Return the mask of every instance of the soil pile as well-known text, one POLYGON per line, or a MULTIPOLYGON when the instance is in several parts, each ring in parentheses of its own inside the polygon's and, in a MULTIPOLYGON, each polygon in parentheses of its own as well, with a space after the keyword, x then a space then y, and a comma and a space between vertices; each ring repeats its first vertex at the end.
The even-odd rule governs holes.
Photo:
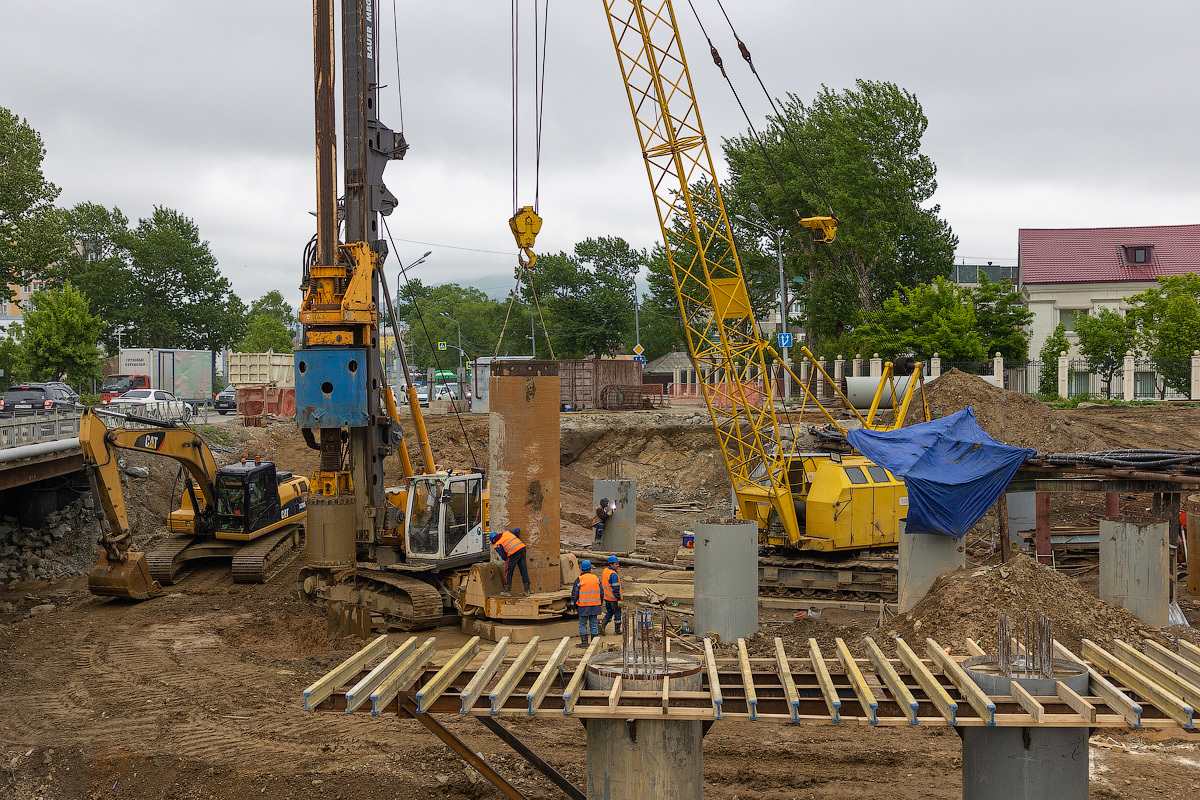
POLYGON ((1001 610, 1041 612, 1050 618, 1054 638, 1079 656, 1081 639, 1087 638, 1110 650, 1113 639, 1121 639, 1140 648, 1143 639, 1152 639, 1166 646, 1171 646, 1162 631, 1144 622, 1125 609, 1106 603, 1087 593, 1074 581, 1024 555, 1018 555, 1007 563, 971 571, 961 570, 941 576, 919 604, 884 627, 888 635, 898 635, 914 646, 929 637, 962 653, 968 639, 978 642, 987 652, 996 653, 998 615, 1001 610))
POLYGON ((18 525, 18 518, 7 516, 0 522, 0 583, 21 580, 59 578, 85 574, 94 566, 100 550, 96 543, 100 530, 92 509, 94 505, 91 497, 87 496, 45 517, 37 529, 18 525))
MULTIPOLYGON (((971 406, 981 427, 998 441, 1014 446, 1031 447, 1043 452, 1088 452, 1106 449, 1100 437, 1060 412, 1027 395, 998 388, 976 376, 952 369, 926 385, 925 393, 933 419, 941 418, 971 406)), ((915 401, 907 419, 909 425, 922 421, 921 407, 915 401)))

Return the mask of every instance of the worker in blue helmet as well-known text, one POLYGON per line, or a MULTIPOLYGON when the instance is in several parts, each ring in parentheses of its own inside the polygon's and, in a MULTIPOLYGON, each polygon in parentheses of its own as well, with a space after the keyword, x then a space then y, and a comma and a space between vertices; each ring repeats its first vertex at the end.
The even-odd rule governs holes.
POLYGON ((580 563, 581 573, 574 583, 572 591, 572 604, 577 610, 579 620, 580 642, 576 647, 585 648, 589 643, 589 638, 597 638, 599 634, 598 618, 602 608, 602 591, 599 577, 591 572, 592 563, 585 559, 580 563))
POLYGON ((621 619, 619 602, 622 598, 620 580, 617 570, 619 559, 616 555, 609 555, 607 561, 607 565, 601 574, 602 597, 605 611, 603 620, 599 624, 600 633, 604 633, 610 620, 615 620, 615 635, 621 635, 621 619))

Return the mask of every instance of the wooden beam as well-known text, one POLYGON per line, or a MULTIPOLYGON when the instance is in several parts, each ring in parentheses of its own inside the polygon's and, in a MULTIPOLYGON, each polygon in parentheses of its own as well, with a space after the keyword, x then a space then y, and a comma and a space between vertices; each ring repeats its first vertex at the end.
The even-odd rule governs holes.
POLYGON ((1095 725, 1097 718, 1097 708, 1063 682, 1057 680, 1056 685, 1057 696, 1077 713, 1090 725, 1095 725))
POLYGON ((533 715, 543 701, 558 672, 559 667, 565 660, 570 648, 570 637, 563 637, 559 644, 543 667, 541 673, 527 694, 528 714, 533 715))
POLYGON ((397 694, 415 680, 435 653, 436 641, 435 637, 429 637, 413 652, 402 661, 375 689, 371 694, 373 716, 380 714, 397 694))
POLYGON ((670 676, 664 676, 662 684, 662 688, 661 705, 663 714, 667 714, 669 712, 670 704, 670 676))
POLYGON ((973 640, 967 639, 966 644, 966 648, 971 657, 985 656, 988 653, 973 640))
POLYGON ((995 705, 988 696, 945 651, 934 639, 926 637, 927 654, 933 662, 939 665, 943 672, 966 698, 970 704, 989 726, 995 725, 995 705))
POLYGON ((777 663, 777 668, 788 705, 790 715, 794 721, 798 721, 798 713, 799 701, 798 694, 785 651, 782 638, 776 636, 774 640, 777 663))
MULTIPOLYGON (((814 637, 808 640, 811 663, 832 721, 836 723, 841 722, 840 715, 841 701, 834 686, 818 644, 814 637)), ((777 640, 780 644, 780 652, 782 652, 781 640, 777 640)))
POLYGON ((608 709, 609 713, 615 713, 620 701, 621 692, 623 685, 623 675, 618 675, 614 681, 608 696, 608 709))
POLYGON ((351 713, 359 707, 395 670, 412 651, 411 646, 415 640, 414 636, 406 644, 391 653, 356 684, 345 693, 346 706, 345 713, 351 713))
POLYGON ((564 707, 563 711, 564 715, 570 715, 578 700, 580 691, 584 684, 588 664, 598 648, 600 643, 600 638, 594 638, 578 663, 575 671, 563 695, 564 707))
POLYGON ((919 723, 918 716, 919 705, 890 662, 872 638, 868 636, 863 639, 865 652, 876 668, 878 674, 891 693, 894 700, 908 719, 911 724, 915 725, 919 723))
POLYGON ((1143 697, 1153 702, 1158 709, 1173 719, 1185 728, 1192 728, 1193 708, 1174 696, 1166 689, 1088 639, 1084 639, 1082 649, 1084 657, 1101 667, 1143 697))
POLYGON ((1117 657, 1148 678, 1164 688, 1174 697, 1181 699, 1193 708, 1200 707, 1200 689, 1141 653, 1124 641, 1114 639, 1114 647, 1117 657))
POLYGON ((1130 725, 1136 728, 1142 728, 1141 717, 1142 707, 1114 685, 1083 659, 1077 656, 1055 639, 1053 645, 1056 656, 1082 665, 1088 670, 1090 681, 1089 690, 1097 696, 1103 698, 1108 705, 1122 715, 1130 725))
POLYGON ((835 642, 839 660, 855 692, 860 704, 867 715, 869 724, 877 724, 878 703, 872 691, 866 682, 855 660, 851 655, 843 639, 837 637, 835 642))
POLYGON ((705 636, 704 642, 706 667, 708 675, 714 715, 714 719, 718 720, 722 719, 722 708, 723 700, 719 675, 716 665, 711 639, 705 636))
POLYGON ((957 725, 957 704, 950 696, 941 684, 904 640, 897 638, 896 643, 898 657, 921 687, 948 724, 957 725))
POLYGON ((1200 666, 1200 647, 1186 640, 1180 639, 1178 642, 1178 651, 1180 656, 1200 666))
POLYGON ((1010 694, 1030 715, 1036 723, 1040 724, 1045 721, 1045 709, 1018 681, 1014 680, 1010 682, 1010 694))
POLYGON ((459 696, 462 705, 459 714, 467 715, 500 667, 507 653, 510 641, 510 637, 506 635, 498 642, 474 676, 459 696))
POLYGON ((496 715, 515 689, 518 682, 526 671, 536 655, 541 637, 534 635, 490 694, 491 715, 496 715))
POLYGON ((417 708, 418 713, 427 713, 429 708, 449 687, 451 682, 460 675, 477 653, 479 648, 480 636, 474 636, 454 654, 440 670, 428 681, 421 688, 416 694, 417 708))
POLYGON ((757 720, 757 696, 754 684, 752 671, 744 638, 739 638, 737 643, 738 651, 738 657, 747 706, 749 713, 749 718, 752 722, 757 720))
POLYGON ((1152 660, 1194 685, 1200 686, 1200 666, 1168 650, 1153 640, 1145 640, 1146 651, 1145 655, 1152 660))
MULTIPOLYGON (((316 681, 303 691, 303 709, 311 711, 321 702, 330 696, 341 684, 361 671, 371 662, 382 655, 387 650, 388 634, 383 634, 349 657, 337 667, 316 681)), ((414 636, 409 642, 416 641, 414 636)))

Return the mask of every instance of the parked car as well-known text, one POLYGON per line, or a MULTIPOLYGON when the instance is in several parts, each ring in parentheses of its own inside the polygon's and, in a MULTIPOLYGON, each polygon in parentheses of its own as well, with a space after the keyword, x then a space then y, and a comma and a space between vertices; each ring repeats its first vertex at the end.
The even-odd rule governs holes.
POLYGON ((195 412, 194 406, 178 399, 169 391, 158 389, 136 389, 127 392, 112 400, 110 404, 117 411, 148 416, 167 421, 181 420, 186 422, 195 412))
POLYGON ((79 397, 65 383, 55 382, 17 384, 11 387, 0 398, 0 412, 9 413, 28 413, 38 410, 57 408, 74 408, 79 397))
POLYGON ((214 402, 214 407, 218 414, 224 415, 231 411, 237 411, 236 389, 231 385, 227 385, 221 392, 216 395, 214 402))
POLYGON ((429 402, 429 388, 427 383, 422 382, 415 383, 419 405, 423 406, 427 406, 429 402))

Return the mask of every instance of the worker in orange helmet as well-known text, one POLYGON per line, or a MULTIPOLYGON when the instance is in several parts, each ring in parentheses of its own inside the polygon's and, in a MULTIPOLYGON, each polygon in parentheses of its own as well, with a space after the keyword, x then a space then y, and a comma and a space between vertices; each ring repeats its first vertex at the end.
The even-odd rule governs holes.
POLYGON ((518 538, 520 531, 519 527, 513 529, 492 533, 490 538, 497 553, 504 557, 505 563, 505 589, 500 593, 501 597, 511 597, 511 589, 514 573, 519 569, 524 585, 524 591, 523 596, 529 596, 531 588, 527 564, 527 549, 525 543, 518 538))

